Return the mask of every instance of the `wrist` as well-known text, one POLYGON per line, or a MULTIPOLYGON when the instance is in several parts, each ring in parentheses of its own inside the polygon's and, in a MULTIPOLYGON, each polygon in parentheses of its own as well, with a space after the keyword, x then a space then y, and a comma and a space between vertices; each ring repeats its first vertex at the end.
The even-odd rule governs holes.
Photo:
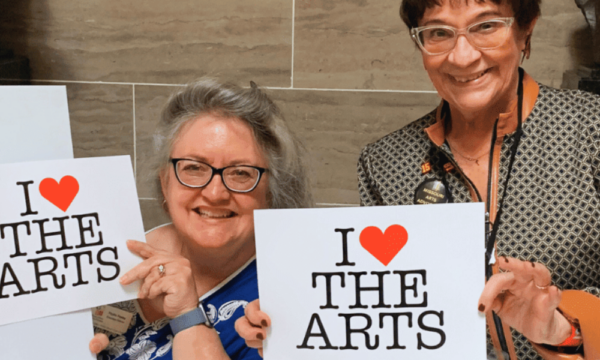
POLYGON ((550 345, 559 347, 568 346, 576 346, 580 344, 580 336, 578 328, 578 324, 575 324, 568 319, 559 311, 555 309, 556 315, 557 330, 554 332, 554 336, 546 343, 550 345))

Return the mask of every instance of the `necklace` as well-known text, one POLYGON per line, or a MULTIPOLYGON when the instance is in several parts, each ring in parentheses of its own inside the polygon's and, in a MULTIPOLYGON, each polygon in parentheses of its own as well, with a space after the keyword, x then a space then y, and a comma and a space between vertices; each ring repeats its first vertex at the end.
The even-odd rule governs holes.
POLYGON ((480 164, 478 162, 480 158, 488 154, 489 154, 490 150, 489 149, 484 152, 480 153, 481 154, 474 156, 476 157, 470 157, 465 155, 460 152, 455 148, 454 148, 448 143, 449 146, 452 152, 454 152, 458 155, 466 160, 477 163, 475 164, 478 165, 480 164))

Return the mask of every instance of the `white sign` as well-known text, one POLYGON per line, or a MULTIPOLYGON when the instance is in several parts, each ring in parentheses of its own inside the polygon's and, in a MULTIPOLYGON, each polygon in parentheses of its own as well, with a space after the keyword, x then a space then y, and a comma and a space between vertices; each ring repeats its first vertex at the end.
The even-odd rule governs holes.
MULTIPOLYGON (((68 159, 73 158, 73 152, 65 86, 0 86, 0 163, 41 160, 68 159)), ((47 317, 8 325, 0 326, 0 346, 6 358, 13 359, 28 360, 59 357, 64 360, 96 359, 88 349, 88 343, 85 339, 89 339, 94 335, 90 309, 77 312, 47 317), (36 346, 31 346, 31 339, 36 339, 36 346)))
POLYGON ((399 359, 448 359, 453 358, 482 359, 486 357, 485 317, 478 312, 478 299, 484 286, 484 205, 476 204, 425 205, 327 209, 273 210, 255 211, 255 223, 259 288, 261 307, 272 319, 272 327, 265 343, 265 360, 328 360, 399 359))
POLYGON ((73 158, 73 150, 70 129, 66 90, 66 86, 0 86, 0 163, 7 163, 38 160, 49 160, 73 158))
POLYGON ((118 277, 142 261, 126 249, 126 239, 145 240, 140 210, 129 156, 112 157, 7 164, 0 166, 0 251, 0 261, 3 265, 0 276, 0 325, 56 314, 74 311, 114 302, 136 298, 139 283, 123 287, 118 281, 118 277))

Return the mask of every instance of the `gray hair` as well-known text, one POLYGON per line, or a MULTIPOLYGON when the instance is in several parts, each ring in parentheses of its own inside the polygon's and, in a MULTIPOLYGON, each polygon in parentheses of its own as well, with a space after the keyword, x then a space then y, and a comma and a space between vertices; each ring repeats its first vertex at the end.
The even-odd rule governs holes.
POLYGON ((168 168, 171 150, 185 124, 203 114, 215 114, 221 116, 238 118, 248 124, 252 130, 256 142, 263 151, 268 162, 269 172, 269 189, 267 197, 269 208, 304 208, 311 207, 313 203, 308 176, 305 148, 288 127, 279 109, 267 95, 252 81, 250 88, 243 88, 234 84, 220 82, 213 78, 205 77, 191 83, 172 94, 163 109, 157 133, 154 139, 158 154, 157 170, 159 175, 168 168))

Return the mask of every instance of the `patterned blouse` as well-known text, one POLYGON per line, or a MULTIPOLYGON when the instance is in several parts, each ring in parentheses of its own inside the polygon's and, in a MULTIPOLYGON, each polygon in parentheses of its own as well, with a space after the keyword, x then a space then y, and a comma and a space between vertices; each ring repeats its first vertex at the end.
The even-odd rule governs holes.
MULTIPOLYGON (((236 332, 234 328, 235 321, 244 314, 244 308, 250 302, 258 298, 256 267, 255 258, 250 261, 216 287, 199 299, 203 302, 208 315, 219 335, 226 352, 232 360, 257 360, 261 359, 256 349, 247 348, 243 339, 236 332)), ((149 323, 143 316, 137 300, 133 300, 114 304, 112 306, 134 314, 127 330, 124 334, 115 334, 95 327, 95 333, 103 332, 108 335, 110 342, 107 348, 98 355, 97 360, 150 360, 159 359, 163 360, 172 359, 173 334, 169 325, 169 318, 165 318, 149 323)))

